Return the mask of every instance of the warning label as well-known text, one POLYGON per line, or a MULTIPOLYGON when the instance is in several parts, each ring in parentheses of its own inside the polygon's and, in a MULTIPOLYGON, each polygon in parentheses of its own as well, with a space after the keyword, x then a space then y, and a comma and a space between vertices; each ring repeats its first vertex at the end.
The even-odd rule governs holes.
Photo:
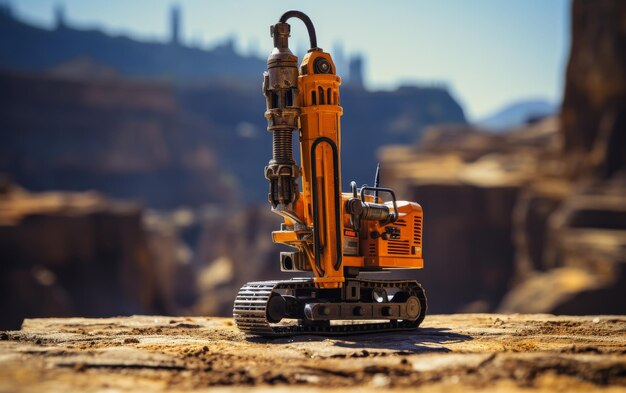
POLYGON ((344 230, 344 234, 343 251, 344 255, 358 255, 359 245, 359 240, 356 231, 346 228, 344 230))
POLYGON ((351 229, 344 229, 344 236, 351 237, 357 237, 357 235, 355 231, 351 229))

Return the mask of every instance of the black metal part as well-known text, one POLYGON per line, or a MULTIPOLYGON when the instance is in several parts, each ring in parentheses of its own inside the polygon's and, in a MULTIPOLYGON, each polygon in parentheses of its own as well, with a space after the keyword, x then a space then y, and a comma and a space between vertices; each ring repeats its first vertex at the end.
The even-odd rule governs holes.
POLYGON ((349 278, 355 278, 357 277, 361 270, 359 267, 352 267, 348 266, 350 267, 344 267, 344 277, 349 278))
POLYGON ((404 302, 391 303, 385 302, 376 303, 360 302, 322 303, 306 303, 304 310, 306 318, 313 320, 359 320, 386 319, 415 320, 419 315, 420 304, 416 296, 411 296, 404 302))
POLYGON ((305 254, 300 251, 288 251, 284 252, 280 252, 280 263, 281 271, 289 272, 302 271, 311 271, 311 269, 305 254))
MULTIPOLYGON (((376 171, 375 176, 374 184, 374 188, 379 188, 380 184, 380 163, 377 163, 376 171)), ((374 202, 377 203, 378 203, 378 197, 379 195, 378 190, 376 190, 374 196, 374 202)))
POLYGON ((293 17, 300 19, 306 26, 310 41, 310 48, 312 49, 317 48, 317 41, 315 29, 313 24, 311 20, 307 15, 300 11, 292 10, 286 12, 280 17, 279 22, 284 24, 289 19, 293 17))
POLYGON ((314 62, 313 64, 315 73, 318 74, 331 74, 332 72, 332 67, 330 63, 327 59, 320 57, 318 57, 314 62))
POLYGON ((376 187, 362 186, 360 190, 360 198, 363 203, 365 203, 365 191, 385 192, 391 194, 394 211, 390 218, 389 222, 395 222, 399 217, 397 205, 397 200, 395 194, 393 190, 389 188, 380 187, 376 187))
POLYGON ((290 32, 290 26, 286 23, 280 22, 270 27, 274 43, 274 49, 270 54, 267 61, 267 69, 264 75, 263 90, 266 100, 266 108, 265 115, 268 125, 268 131, 273 132, 273 152, 272 157, 265 169, 265 177, 270 181, 268 199, 275 211, 280 214, 293 216, 294 204, 299 196, 299 192, 296 180, 300 173, 300 169, 297 165, 293 155, 292 139, 294 130, 298 129, 298 119, 301 111, 298 100, 298 74, 297 57, 290 50, 288 44, 290 32))
MULTIPOLYGON (((363 212, 363 205, 361 201, 356 196, 346 201, 346 205, 345 208, 346 212, 350 214, 350 222, 353 228, 356 232, 360 232, 361 216, 363 212)), ((353 195, 357 194, 353 187, 353 195)), ((356 185, 356 183, 352 181, 351 185, 356 185)))
POLYGON ((360 300, 361 296, 361 287, 358 281, 352 280, 348 280, 344 283, 342 300, 347 301, 356 301, 360 300))
POLYGON ((322 143, 326 143, 331 147, 333 159, 333 172, 335 211, 335 224, 337 243, 337 253, 335 262, 333 268, 338 271, 342 263, 342 242, 339 240, 342 238, 341 227, 341 206, 340 202, 341 194, 339 174, 339 156, 337 146, 332 139, 325 137, 319 137, 313 143, 311 147, 312 186, 313 222, 313 234, 315 258, 315 263, 319 272, 323 273, 323 269, 320 264, 322 251, 320 243, 319 222, 319 214, 317 182, 317 178, 316 151, 318 146, 322 143))
POLYGON ((313 279, 294 279, 282 281, 251 282, 244 285, 239 292, 236 299, 233 314, 237 326, 247 335, 266 336, 287 336, 305 334, 334 335, 411 330, 417 328, 424 320, 427 310, 427 302, 424 290, 417 282, 408 280, 388 281, 359 279, 349 280, 358 284, 365 296, 376 288, 393 289, 403 293, 405 300, 396 302, 377 303, 367 302, 362 298, 359 302, 331 301, 336 294, 331 289, 328 298, 324 295, 325 290, 316 288, 313 279), (282 296, 286 305, 286 318, 299 320, 297 325, 277 324, 271 321, 268 312, 269 301, 279 291, 290 291, 297 294, 296 296, 282 296), (369 319, 389 321, 379 322, 343 324, 330 324, 330 320, 365 321, 369 319), (314 318, 327 318, 311 320, 307 318, 306 304, 311 305, 309 314, 314 318), (338 309, 342 310, 338 319, 334 316, 338 309), (316 308, 319 312, 315 313, 316 308))
POLYGON ((400 237, 400 228, 393 226, 387 226, 385 227, 385 231, 382 235, 383 240, 395 239, 399 239, 400 237))
POLYGON ((410 319, 417 318, 419 315, 421 310, 421 306, 418 298, 414 296, 410 296, 406 301, 405 306, 407 308, 405 308, 407 315, 410 319))
POLYGON ((362 220, 379 221, 382 225, 390 222, 393 217, 393 213, 392 213, 387 205, 383 204, 367 202, 363 202, 359 200, 359 202, 363 205, 361 217, 362 220))
POLYGON ((360 230, 360 221, 365 220, 378 221, 384 224, 391 222, 395 214, 391 212, 388 206, 384 204, 368 202, 365 202, 358 198, 352 198, 346 201, 346 212, 350 214, 351 224, 356 230, 360 230))
POLYGON ((374 288, 371 293, 372 295, 372 301, 378 303, 384 303, 388 302, 388 296, 387 291, 383 288, 374 288))
POLYGON ((266 314, 267 316, 267 320, 273 323, 277 323, 281 321, 286 315, 287 307, 285 299, 279 294, 273 294, 269 299, 267 303, 267 310, 266 314))

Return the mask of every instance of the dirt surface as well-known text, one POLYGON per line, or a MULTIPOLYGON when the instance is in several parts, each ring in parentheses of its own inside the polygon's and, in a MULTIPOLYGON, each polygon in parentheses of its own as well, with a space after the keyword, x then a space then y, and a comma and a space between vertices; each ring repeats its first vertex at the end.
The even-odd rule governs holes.
POLYGON ((226 318, 187 318, 156 316, 142 316, 102 319, 26 319, 20 331, 0 332, 0 391, 48 392, 119 391, 185 391, 213 389, 235 391, 253 388, 269 391, 322 391, 345 389, 357 391, 401 390, 440 392, 481 390, 514 391, 626 391, 626 316, 557 317, 549 315, 462 314, 428 316, 422 328, 413 332, 343 337, 305 336, 273 339, 247 338, 226 318))

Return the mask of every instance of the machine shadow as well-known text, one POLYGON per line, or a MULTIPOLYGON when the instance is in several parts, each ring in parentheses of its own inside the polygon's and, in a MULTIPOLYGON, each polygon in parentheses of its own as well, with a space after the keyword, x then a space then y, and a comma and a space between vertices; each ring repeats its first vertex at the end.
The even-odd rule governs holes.
POLYGON ((272 344, 291 344, 296 343, 319 342, 330 340, 336 340, 333 345, 339 347, 357 349, 382 349, 393 350, 403 353, 431 353, 436 352, 443 353, 452 351, 444 345, 473 340, 471 336, 454 332, 447 328, 420 328, 414 331, 385 332, 348 335, 326 335, 322 336, 308 335, 275 338, 257 337, 247 337, 248 342, 272 344))
POLYGON ((341 337, 343 341, 335 342, 335 346, 346 348, 363 349, 369 349, 373 348, 384 349, 390 349, 402 352, 418 353, 447 352, 452 351, 444 345, 449 344, 472 340, 471 336, 450 331, 448 328, 422 328, 415 331, 395 332, 391 332, 379 334, 367 334, 356 336, 341 337))

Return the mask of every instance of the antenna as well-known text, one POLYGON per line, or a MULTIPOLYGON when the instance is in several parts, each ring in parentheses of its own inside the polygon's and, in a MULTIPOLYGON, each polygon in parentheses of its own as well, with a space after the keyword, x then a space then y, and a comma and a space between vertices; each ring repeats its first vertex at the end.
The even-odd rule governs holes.
MULTIPOLYGON (((377 163, 376 171, 375 175, 374 186, 376 188, 378 188, 380 183, 380 163, 377 163)), ((378 200, 378 190, 375 190, 374 200, 377 204, 378 200)))

